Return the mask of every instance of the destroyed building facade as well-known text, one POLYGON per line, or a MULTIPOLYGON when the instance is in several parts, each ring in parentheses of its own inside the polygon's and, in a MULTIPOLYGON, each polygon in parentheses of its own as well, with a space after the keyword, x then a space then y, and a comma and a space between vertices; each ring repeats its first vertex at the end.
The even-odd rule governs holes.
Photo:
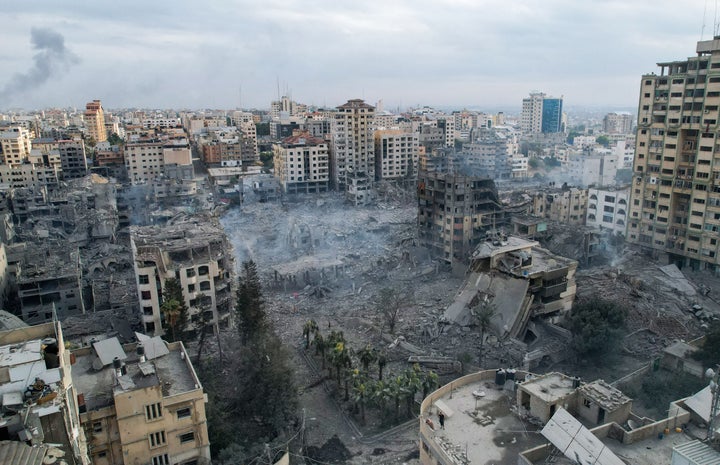
POLYGON ((88 451, 94 465, 146 464, 151 465, 206 465, 210 463, 209 443, 205 410, 205 394, 184 347, 181 342, 167 343, 159 338, 137 334, 139 342, 122 346, 116 338, 105 339, 72 352, 72 378, 78 394, 79 419, 86 437, 88 451))
POLYGON ((69 464, 86 465, 91 463, 88 456, 84 432, 80 423, 76 389, 73 381, 70 352, 66 349, 60 324, 56 322, 0 331, 0 397, 2 404, 0 415, 0 430, 3 434, 3 439, 24 442, 45 454, 49 446, 60 448, 65 454, 64 458, 69 464))
POLYGON ((710 40, 699 41, 696 48, 697 56, 677 61, 658 63, 661 72, 642 75, 638 113, 638 129, 627 240, 657 255, 663 255, 679 266, 688 266, 718 270, 720 259, 720 153, 717 137, 717 128, 720 112, 720 35, 710 40))
POLYGON ((561 188, 545 188, 533 194, 531 208, 529 213, 534 216, 562 223, 573 225, 584 225, 588 202, 588 190, 572 187, 563 187, 561 188))
POLYGON ((232 274, 234 263, 231 247, 221 226, 208 217, 181 218, 162 226, 131 227, 131 245, 144 330, 148 334, 159 335, 163 333, 161 308, 166 281, 169 277, 177 279, 182 289, 184 299, 189 311, 189 324, 202 320, 216 329, 230 325, 230 312, 233 307, 232 274))
POLYGON ((447 173, 421 171, 418 177, 418 235, 420 244, 431 250, 434 255, 448 262, 459 261, 464 262, 487 232, 503 224, 505 219, 494 182, 490 178, 470 177, 447 173))

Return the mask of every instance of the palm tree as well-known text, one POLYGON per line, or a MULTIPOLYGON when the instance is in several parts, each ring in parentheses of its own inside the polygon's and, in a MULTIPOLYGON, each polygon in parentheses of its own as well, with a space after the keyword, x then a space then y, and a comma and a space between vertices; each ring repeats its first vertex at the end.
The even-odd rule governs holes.
POLYGON ((320 354, 321 358, 322 367, 321 368, 323 371, 325 368, 325 352, 328 346, 327 341, 323 338, 322 334, 318 331, 315 335, 313 342, 315 346, 315 353, 316 355, 320 354))
POLYGON ((386 353, 383 351, 379 353, 377 360, 379 371, 379 378, 378 376, 379 381, 382 381, 383 370, 387 363, 387 360, 386 353))
POLYGON ((480 333, 479 364, 482 368, 483 357, 484 339, 486 333, 491 327, 492 320, 496 313, 496 309, 495 305, 486 300, 473 307, 471 310, 471 314, 480 330, 480 333))
POLYGON ((167 326, 171 332, 172 342, 176 341, 176 328, 181 317, 182 307, 179 301, 175 299, 170 299, 164 301, 160 308, 167 326))
POLYGON ((365 423, 365 410, 366 398, 368 391, 366 380, 363 376, 360 376, 356 369, 355 376, 353 387, 353 400, 355 404, 360 406, 361 416, 362 422, 365 423))
POLYGON ((310 336, 318 331, 319 328, 317 323, 311 319, 304 324, 303 329, 303 335, 306 340, 306 348, 308 348, 310 343, 310 336))
POLYGON ((377 360, 378 356, 377 351, 368 344, 365 348, 364 348, 358 352, 358 357, 363 366, 363 370, 367 373, 369 368, 369 365, 377 360))
POLYGON ((399 409, 400 399, 405 396, 407 391, 406 386, 405 376, 401 374, 392 380, 388 385, 390 395, 394 401, 394 417, 397 422, 399 415, 399 409))
POLYGON ((422 386, 422 382, 419 375, 420 373, 420 369, 418 364, 414 364, 411 369, 406 370, 404 378, 405 386, 405 393, 407 412, 407 417, 411 416, 412 410, 412 405, 415 395, 422 386))
POLYGON ((430 392, 437 387, 439 382, 439 378, 437 374, 433 371, 428 371, 422 379, 422 398, 425 399, 430 392))

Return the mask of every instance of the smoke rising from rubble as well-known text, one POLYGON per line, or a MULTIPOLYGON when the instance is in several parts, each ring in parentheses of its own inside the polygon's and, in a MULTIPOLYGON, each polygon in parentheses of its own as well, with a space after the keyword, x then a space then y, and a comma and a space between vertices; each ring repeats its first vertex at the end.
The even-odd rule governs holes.
POLYGON ((54 76, 80 61, 76 55, 65 47, 64 38, 61 34, 46 28, 31 28, 31 41, 32 47, 36 52, 33 57, 34 65, 24 73, 16 73, 0 91, 0 100, 5 101, 15 94, 24 93, 40 86, 54 76))

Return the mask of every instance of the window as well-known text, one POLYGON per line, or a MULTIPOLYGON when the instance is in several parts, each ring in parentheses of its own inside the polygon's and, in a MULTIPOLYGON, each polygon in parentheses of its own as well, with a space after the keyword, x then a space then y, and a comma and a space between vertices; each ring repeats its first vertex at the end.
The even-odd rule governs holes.
POLYGON ((93 422, 92 425, 93 433, 101 433, 103 430, 102 422, 98 421, 97 422, 93 422))
POLYGON ((139 275, 138 280, 139 278, 139 284, 149 284, 149 275, 139 275))
POLYGON ((155 326, 154 322, 147 322, 149 323, 145 323, 145 332, 151 334, 155 332, 155 326))
POLYGON ((156 456, 152 457, 152 465, 169 465, 169 459, 168 454, 163 454, 156 456))
POLYGON ((588 408, 591 408, 592 404, 590 400, 588 399, 583 399, 583 405, 588 408))
POLYGON ((190 442, 195 440, 193 431, 179 435, 180 444, 190 442))
POLYGON ((151 421, 149 420, 154 420, 162 417, 162 407, 161 403, 153 403, 155 404, 146 405, 145 408, 146 420, 151 421))
POLYGON ((198 274, 201 275, 201 276, 206 275, 209 273, 209 267, 205 265, 198 267, 198 274))
POLYGON ((153 307, 149 306, 144 306, 143 309, 143 314, 147 316, 152 316, 153 314, 153 307))
POLYGON ((193 268, 190 268, 186 269, 186 275, 188 278, 193 277, 196 275, 195 269, 193 268))
POLYGON ((144 300, 150 300, 151 298, 151 291, 147 290, 143 290, 142 292, 141 290, 141 298, 144 300))
POLYGON ((208 291, 211 289, 211 285, 209 281, 204 281, 200 283, 200 290, 203 291, 208 291))
POLYGON ((186 418, 191 416, 191 409, 188 407, 177 410, 176 414, 178 419, 186 418))
POLYGON ((192 293, 195 292, 195 284, 189 284, 188 287, 188 293, 192 293))
POLYGON ((165 431, 160 431, 149 434, 148 439, 149 439, 150 447, 153 448, 161 446, 166 444, 166 440, 165 431))

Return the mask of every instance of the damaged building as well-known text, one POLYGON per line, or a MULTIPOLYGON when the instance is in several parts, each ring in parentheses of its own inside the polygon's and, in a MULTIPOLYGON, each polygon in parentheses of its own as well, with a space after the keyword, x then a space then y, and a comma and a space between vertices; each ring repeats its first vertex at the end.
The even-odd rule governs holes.
POLYGON ((486 232, 496 228, 505 222, 505 217, 494 182, 490 179, 435 172, 420 172, 418 182, 418 235, 420 244, 431 250, 434 255, 448 262, 458 261, 465 262, 470 254, 485 236, 486 232))
MULTIPOLYGON (((475 326, 473 308, 485 305, 494 308, 494 314, 491 319, 491 329, 499 338, 533 342, 537 340, 540 345, 532 350, 540 350, 529 357, 525 356, 525 363, 530 364, 536 360, 550 354, 542 349, 542 335, 549 332, 563 339, 565 331, 554 325, 571 309, 576 291, 575 274, 578 263, 574 260, 558 256, 540 247, 538 242, 507 236, 492 236, 478 245, 470 260, 467 277, 454 301, 445 311, 444 320, 463 326, 475 326)), ((557 347, 562 350, 562 345, 557 347)))
POLYGON ((150 464, 154 465, 183 464, 207 465, 210 460, 209 442, 205 409, 205 394, 184 347, 181 342, 167 343, 159 338, 137 334, 138 343, 121 345, 117 338, 104 339, 72 352, 72 379, 78 393, 79 421, 87 439, 87 449, 94 465, 150 464))
POLYGON ((46 460, 38 463, 54 463, 53 459, 61 458, 66 464, 90 465, 83 429, 80 425, 79 414, 76 401, 77 395, 71 374, 71 356, 65 345, 60 324, 56 322, 29 327, 22 327, 0 332, 0 399, 2 403, 0 414, 0 436, 4 441, 0 445, 7 446, 7 440, 17 444, 17 451, 34 451, 35 456, 46 460), (23 443, 33 448, 22 448, 23 443))
POLYGON ((162 335, 162 293, 168 278, 176 278, 182 289, 184 299, 190 313, 190 320, 195 323, 200 317, 215 328, 227 326, 230 320, 229 315, 233 306, 232 277, 234 262, 231 247, 221 226, 210 217, 186 217, 182 216, 162 226, 131 227, 131 245, 144 329, 147 334, 162 335))

